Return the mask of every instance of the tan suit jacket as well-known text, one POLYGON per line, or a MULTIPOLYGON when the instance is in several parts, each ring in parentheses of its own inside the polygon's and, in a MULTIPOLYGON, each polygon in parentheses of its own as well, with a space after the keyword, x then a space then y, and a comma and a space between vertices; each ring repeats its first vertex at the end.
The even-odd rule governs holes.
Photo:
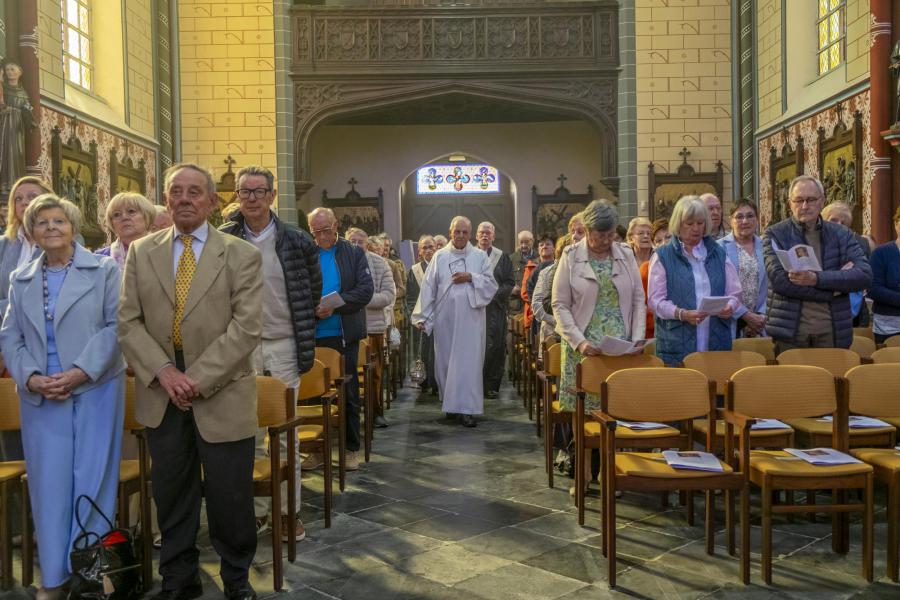
MULTIPOLYGON (((257 428, 255 373, 250 356, 260 340, 262 324, 262 304, 261 253, 250 244, 233 236, 222 234, 210 226, 185 305, 182 324, 183 352, 187 375, 198 384, 201 395, 193 400, 193 413, 200 435, 208 442, 229 442, 254 436, 257 428)), ((121 347, 136 376, 136 419, 146 427, 156 428, 162 421, 170 399, 156 379, 156 373, 167 362, 175 363, 172 329, 175 303, 173 260, 173 226, 133 243, 127 256, 118 316, 118 330, 121 347)))

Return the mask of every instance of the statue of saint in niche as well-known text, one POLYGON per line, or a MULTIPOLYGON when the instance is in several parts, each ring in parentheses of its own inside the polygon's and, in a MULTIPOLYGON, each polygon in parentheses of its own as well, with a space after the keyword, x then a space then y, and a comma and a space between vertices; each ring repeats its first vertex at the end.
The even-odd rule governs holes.
POLYGON ((0 193, 6 194, 17 179, 25 174, 25 131, 34 127, 33 110, 26 92, 22 85, 23 70, 18 63, 10 61, 3 66, 2 96, 0 96, 0 193))

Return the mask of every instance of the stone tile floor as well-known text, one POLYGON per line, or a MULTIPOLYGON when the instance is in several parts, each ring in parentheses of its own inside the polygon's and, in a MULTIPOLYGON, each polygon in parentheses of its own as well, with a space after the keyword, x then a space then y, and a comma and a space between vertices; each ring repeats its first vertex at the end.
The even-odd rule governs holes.
MULTIPOLYGON (((860 574, 859 525, 851 525, 851 552, 845 556, 831 553, 830 524, 798 519, 792 523, 777 521, 774 543, 774 586, 761 584, 758 553, 752 554, 752 585, 745 587, 738 582, 738 561, 726 554, 724 532, 717 533, 715 557, 705 554, 702 520, 702 500, 697 502, 696 526, 688 526, 679 507, 661 509, 658 496, 627 494, 618 501, 618 588, 611 592, 606 584, 606 563, 600 551, 596 489, 588 499, 587 527, 579 527, 568 490, 572 480, 559 476, 554 489, 549 489, 543 467, 542 443, 513 389, 505 384, 499 400, 486 401, 486 414, 474 430, 444 419, 437 398, 405 388, 386 415, 391 427, 376 431, 372 461, 348 477, 346 492, 336 490, 332 528, 324 529, 321 473, 303 476, 303 517, 308 533, 293 564, 285 562, 285 590, 279 595, 272 591, 270 537, 261 537, 251 578, 260 596, 298 599, 399 600, 409 599, 576 600, 615 598, 683 599, 694 598, 816 598, 900 598, 900 587, 885 578, 885 516, 883 491, 878 494, 876 510, 875 583, 867 584, 860 574)), ((217 558, 206 537, 200 539, 206 598, 221 598, 217 558)), ((758 549, 759 528, 754 526, 752 548, 758 549)), ((6 597, 25 596, 21 587, 6 597)))

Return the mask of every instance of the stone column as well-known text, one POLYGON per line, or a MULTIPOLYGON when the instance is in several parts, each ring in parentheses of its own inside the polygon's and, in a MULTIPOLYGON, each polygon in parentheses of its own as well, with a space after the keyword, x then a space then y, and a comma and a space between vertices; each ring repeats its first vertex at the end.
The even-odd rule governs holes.
POLYGON ((157 117, 159 125, 159 162, 160 172, 164 171, 173 164, 175 155, 175 138, 173 88, 172 16, 173 12, 169 0, 158 0, 156 4, 156 24, 157 44, 156 53, 157 61, 156 74, 158 83, 157 106, 157 117))
POLYGON ((871 19, 870 76, 870 142, 874 152, 872 159, 873 177, 871 187, 871 217, 872 225, 871 234, 879 245, 894 237, 892 223, 892 197, 891 146, 881 137, 881 132, 891 127, 891 98, 894 93, 894 89, 889 71, 890 56, 892 48, 892 13, 891 0, 870 0, 871 19))
POLYGON ((37 2, 22 2, 19 7, 19 61, 23 70, 23 76, 22 83, 32 105, 35 128, 25 132, 25 155, 26 175, 41 175, 41 170, 38 164, 41 152, 41 141, 39 124, 41 119, 40 100, 40 75, 38 53, 38 15, 37 2))
POLYGON ((733 35, 737 35, 737 46, 739 50, 738 82, 732 84, 738 86, 739 116, 736 122, 740 129, 736 137, 739 141, 739 159, 740 189, 733 194, 735 199, 742 197, 753 198, 755 194, 754 188, 756 169, 754 158, 754 136, 755 122, 754 118, 756 107, 754 100, 755 81, 754 60, 754 3, 750 0, 742 0, 739 4, 737 21, 733 35))

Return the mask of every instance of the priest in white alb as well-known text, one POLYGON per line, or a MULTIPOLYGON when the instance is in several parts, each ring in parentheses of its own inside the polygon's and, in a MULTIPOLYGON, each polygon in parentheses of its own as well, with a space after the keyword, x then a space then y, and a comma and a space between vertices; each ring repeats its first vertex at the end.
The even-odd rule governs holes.
POLYGON ((412 316, 412 322, 420 329, 433 336, 435 348, 435 370, 444 412, 450 415, 460 415, 463 425, 473 428, 476 424, 474 417, 483 413, 484 394, 482 376, 485 348, 486 308, 499 288, 493 274, 493 266, 487 254, 469 244, 472 226, 467 218, 458 215, 451 222, 449 244, 434 254, 422 281, 417 309, 412 316))

